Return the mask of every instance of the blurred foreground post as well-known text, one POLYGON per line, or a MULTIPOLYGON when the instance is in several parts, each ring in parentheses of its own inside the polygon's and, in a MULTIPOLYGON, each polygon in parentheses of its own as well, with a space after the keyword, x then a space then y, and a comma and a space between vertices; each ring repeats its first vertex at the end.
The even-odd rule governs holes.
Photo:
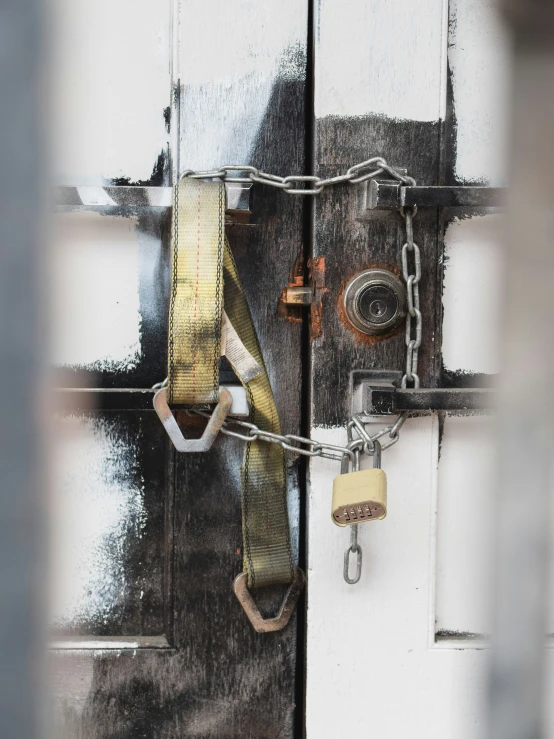
POLYGON ((43 661, 41 637, 43 618, 39 608, 45 586, 37 565, 43 562, 44 527, 46 502, 45 477, 39 469, 41 452, 39 426, 42 409, 39 394, 40 366, 42 359, 43 331, 39 331, 39 316, 42 311, 40 287, 44 278, 43 260, 46 236, 41 217, 40 193, 44 188, 40 140, 44 118, 41 101, 46 100, 42 24, 43 5, 41 0, 2 0, 0 8, 0 403, 0 736, 6 739, 34 739, 40 735, 40 714, 44 709, 39 695, 43 661))
POLYGON ((504 0, 505 10, 513 29, 514 44, 512 96, 509 206, 505 234, 505 275, 503 361, 501 370, 498 439, 497 539, 496 546, 497 581, 494 638, 492 658, 489 735, 491 739, 538 739, 544 736, 543 712, 544 702, 545 624, 548 582, 549 518, 553 485, 554 433, 554 141, 554 2, 550 0, 504 0))

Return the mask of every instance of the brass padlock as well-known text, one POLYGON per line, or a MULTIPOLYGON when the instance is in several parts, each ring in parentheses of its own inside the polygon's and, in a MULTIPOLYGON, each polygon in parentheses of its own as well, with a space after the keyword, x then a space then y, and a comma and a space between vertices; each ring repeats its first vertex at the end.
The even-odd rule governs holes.
POLYGON ((385 472, 380 469, 381 459, 381 447, 379 442, 374 442, 373 469, 359 471, 359 455, 355 456, 355 470, 348 473, 348 459, 344 460, 346 469, 334 480, 332 502, 332 519, 335 524, 342 527, 382 519, 386 516, 387 504, 387 481, 385 472))

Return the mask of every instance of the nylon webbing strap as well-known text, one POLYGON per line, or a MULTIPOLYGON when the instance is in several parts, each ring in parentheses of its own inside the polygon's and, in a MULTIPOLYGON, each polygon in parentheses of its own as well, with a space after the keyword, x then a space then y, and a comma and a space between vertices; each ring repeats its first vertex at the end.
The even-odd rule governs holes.
MULTIPOLYGON (((248 586, 253 587, 292 582, 294 575, 286 496, 287 486, 284 450, 279 446, 258 441, 253 441, 246 444, 242 473, 243 496, 242 505, 243 535, 243 566, 248 575, 248 586)), ((261 367, 263 371, 247 383, 241 381, 246 390, 249 402, 251 421, 261 429, 280 434, 280 424, 274 398, 246 299, 227 239, 225 239, 224 262, 224 291, 225 311, 244 345, 261 367)))
POLYGON ((195 405, 217 402, 219 393, 219 364, 221 344, 221 325, 223 301, 223 267, 225 195, 223 182, 205 182, 184 177, 174 189, 173 228, 173 244, 168 346, 168 403, 195 405))
MULTIPOLYGON (((227 316, 243 344, 263 370, 250 380, 241 377, 240 369, 228 358, 246 390, 252 422, 262 429, 280 434, 279 418, 251 316, 230 248, 224 233, 225 196, 223 183, 184 178, 175 188, 172 275, 169 327, 168 390, 170 403, 193 405, 217 402, 223 301, 227 316)), ((293 582, 295 575, 291 551, 286 492, 287 488, 284 450, 279 446, 254 440, 246 444, 242 473, 243 566, 251 588, 293 582)))

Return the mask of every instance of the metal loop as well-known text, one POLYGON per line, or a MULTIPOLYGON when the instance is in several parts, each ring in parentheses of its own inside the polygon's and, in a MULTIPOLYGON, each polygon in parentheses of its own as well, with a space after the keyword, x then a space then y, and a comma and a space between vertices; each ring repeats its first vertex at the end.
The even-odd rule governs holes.
POLYGON ((365 161, 352 166, 347 170, 347 175, 355 175, 360 171, 369 167, 380 168, 388 166, 385 160, 381 157, 374 157, 365 161))
POLYGON ((344 554, 344 559, 343 576, 346 583, 353 585, 360 581, 361 576, 362 566, 362 550, 357 540, 358 524, 350 525, 351 537, 351 542, 344 554), (349 572, 350 556, 351 553, 356 554, 356 569, 354 577, 350 578, 349 572))
POLYGON ((214 178, 225 179, 226 177, 226 172, 223 168, 216 170, 211 170, 201 171, 187 170, 181 175, 180 180, 186 177, 190 177, 192 179, 216 179, 214 178))
POLYGON ((359 416, 355 416, 352 418, 352 422, 357 431, 360 435, 364 442, 363 449, 365 454, 369 456, 373 456, 375 449, 374 438, 369 435, 364 425, 359 416))
POLYGON ((400 430, 406 421, 408 417, 408 413, 401 413, 399 417, 395 423, 391 428, 389 434, 390 438, 398 438, 400 430))
MULTIPOLYGON (((408 213, 412 218, 416 216, 418 209, 417 204, 412 206, 405 206, 399 209, 400 214, 405 218, 408 213)), ((409 186, 415 186, 416 182, 413 178, 407 178, 406 179, 411 181, 404 183, 409 186)))
POLYGON ((352 182, 352 177, 346 173, 345 175, 339 175, 330 178, 319 180, 319 186, 323 188, 329 186, 343 183, 344 182, 352 182))
POLYGON ((374 171, 358 177, 350 179, 350 183, 354 185, 362 183, 370 179, 374 179, 383 173, 384 169, 380 168, 374 171))
POLYGON ((257 175, 251 173, 250 178, 253 182, 256 182, 268 185, 282 189, 285 189, 287 186, 281 181, 275 177, 270 177, 261 172, 257 175))
POLYGON ((259 175, 259 170, 253 166, 245 165, 225 165, 220 168, 224 172, 235 171, 242 171, 247 172, 250 174, 259 175))

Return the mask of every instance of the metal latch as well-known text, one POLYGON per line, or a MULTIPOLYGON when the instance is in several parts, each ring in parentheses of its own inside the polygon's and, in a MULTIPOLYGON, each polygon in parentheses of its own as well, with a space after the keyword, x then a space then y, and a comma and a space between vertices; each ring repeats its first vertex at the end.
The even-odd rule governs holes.
POLYGON ((301 286, 290 286, 286 288, 285 297, 285 302, 287 305, 308 306, 312 304, 313 298, 313 288, 301 286))
POLYGON ((383 209, 401 209, 405 207, 500 207, 504 204, 506 197, 506 188, 462 186, 408 186, 396 180, 377 180, 373 179, 365 183, 363 199, 363 206, 364 210, 383 209))
POLYGON ((401 372, 382 370, 357 370, 352 373, 352 413, 363 417, 394 415, 404 412, 447 411, 457 411, 488 410, 494 407, 495 390, 491 388, 404 388, 400 387, 402 376, 401 372))

